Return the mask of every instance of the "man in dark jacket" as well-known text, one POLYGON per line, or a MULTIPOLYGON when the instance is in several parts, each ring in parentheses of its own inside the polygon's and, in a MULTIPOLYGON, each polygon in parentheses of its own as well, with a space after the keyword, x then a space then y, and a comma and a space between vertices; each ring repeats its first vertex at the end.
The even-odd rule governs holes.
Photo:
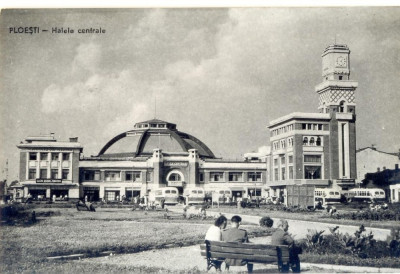
MULTIPOLYGON (((222 241, 229 242, 234 242, 247 243, 249 242, 248 237, 247 231, 239 228, 241 221, 242 220, 240 216, 236 215, 231 218, 231 228, 222 231, 222 241)), ((246 265, 247 262, 245 260, 237 259, 226 259, 225 261, 226 265, 226 269, 227 267, 229 270, 229 266, 241 266, 246 265)))
POLYGON ((274 245, 287 245, 289 246, 289 250, 290 264, 293 272, 297 273, 300 272, 300 262, 299 257, 298 255, 302 253, 301 247, 296 246, 294 241, 287 231, 288 231, 289 226, 287 221, 282 219, 281 219, 278 225, 278 229, 272 234, 271 240, 271 244, 274 245))

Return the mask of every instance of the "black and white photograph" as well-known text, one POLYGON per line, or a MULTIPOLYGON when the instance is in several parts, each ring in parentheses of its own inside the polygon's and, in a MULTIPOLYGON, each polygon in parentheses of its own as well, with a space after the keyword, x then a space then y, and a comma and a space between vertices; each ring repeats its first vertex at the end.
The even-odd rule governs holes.
POLYGON ((274 6, 176 7, 76 8, 2 8, 0 15, 0 210, 0 273, 265 273, 400 273, 400 6, 376 6, 274 6))

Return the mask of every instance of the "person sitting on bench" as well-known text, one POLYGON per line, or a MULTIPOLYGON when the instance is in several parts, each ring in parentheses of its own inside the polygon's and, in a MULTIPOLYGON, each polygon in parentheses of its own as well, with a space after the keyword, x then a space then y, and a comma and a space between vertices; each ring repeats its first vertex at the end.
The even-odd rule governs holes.
POLYGON ((294 239, 289 235, 288 230, 289 226, 287 221, 283 219, 281 219, 278 225, 278 229, 272 234, 271 240, 271 244, 274 245, 288 245, 289 247, 289 254, 291 267, 293 272, 300 272, 300 260, 298 255, 302 253, 301 247, 296 246, 295 243, 294 239))
MULTIPOLYGON (((247 231, 239 228, 240 225, 242 220, 240 216, 236 215, 234 215, 231 219, 231 228, 222 231, 222 241, 227 242, 234 242, 247 243, 249 242, 248 237, 247 231)), ((229 259, 229 258, 225 260, 227 270, 228 268, 229 270, 229 266, 243 266, 247 264, 247 261, 239 259, 229 259)))
POLYGON ((224 215, 220 215, 215 221, 214 225, 211 226, 208 230, 205 237, 205 240, 212 241, 221 241, 222 230, 226 228, 227 223, 227 219, 224 215))

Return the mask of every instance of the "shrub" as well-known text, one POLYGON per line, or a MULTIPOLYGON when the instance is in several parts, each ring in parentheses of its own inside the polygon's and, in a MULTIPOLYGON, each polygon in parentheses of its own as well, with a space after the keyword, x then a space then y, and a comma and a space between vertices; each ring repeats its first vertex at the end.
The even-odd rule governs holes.
POLYGON ((265 227, 269 227, 269 228, 273 226, 274 220, 267 216, 265 216, 261 218, 259 222, 260 226, 265 227))
POLYGON ((309 230, 306 239, 302 242, 302 246, 305 251, 314 254, 322 255, 325 254, 333 254, 354 255, 351 257, 366 259, 376 258, 399 257, 400 253, 400 229, 393 229, 392 235, 386 242, 382 241, 376 241, 373 237, 372 232, 368 234, 364 234, 365 230, 364 226, 362 224, 354 234, 355 235, 343 234, 338 232, 338 226, 334 228, 329 228, 331 234, 323 235, 324 231, 315 231, 309 230))

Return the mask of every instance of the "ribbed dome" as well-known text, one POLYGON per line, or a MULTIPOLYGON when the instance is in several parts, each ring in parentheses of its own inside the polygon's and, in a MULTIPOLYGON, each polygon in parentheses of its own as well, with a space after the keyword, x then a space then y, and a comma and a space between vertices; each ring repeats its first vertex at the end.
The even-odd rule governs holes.
POLYGON ((202 142, 198 139, 186 133, 178 131, 175 124, 155 119, 147 121, 135 124, 134 129, 123 133, 116 136, 112 139, 103 147, 99 153, 98 157, 134 157, 149 156, 153 154, 153 149, 160 148, 163 152, 170 153, 187 153, 189 149, 197 149, 200 157, 207 158, 215 158, 215 157, 211 150, 202 142))

